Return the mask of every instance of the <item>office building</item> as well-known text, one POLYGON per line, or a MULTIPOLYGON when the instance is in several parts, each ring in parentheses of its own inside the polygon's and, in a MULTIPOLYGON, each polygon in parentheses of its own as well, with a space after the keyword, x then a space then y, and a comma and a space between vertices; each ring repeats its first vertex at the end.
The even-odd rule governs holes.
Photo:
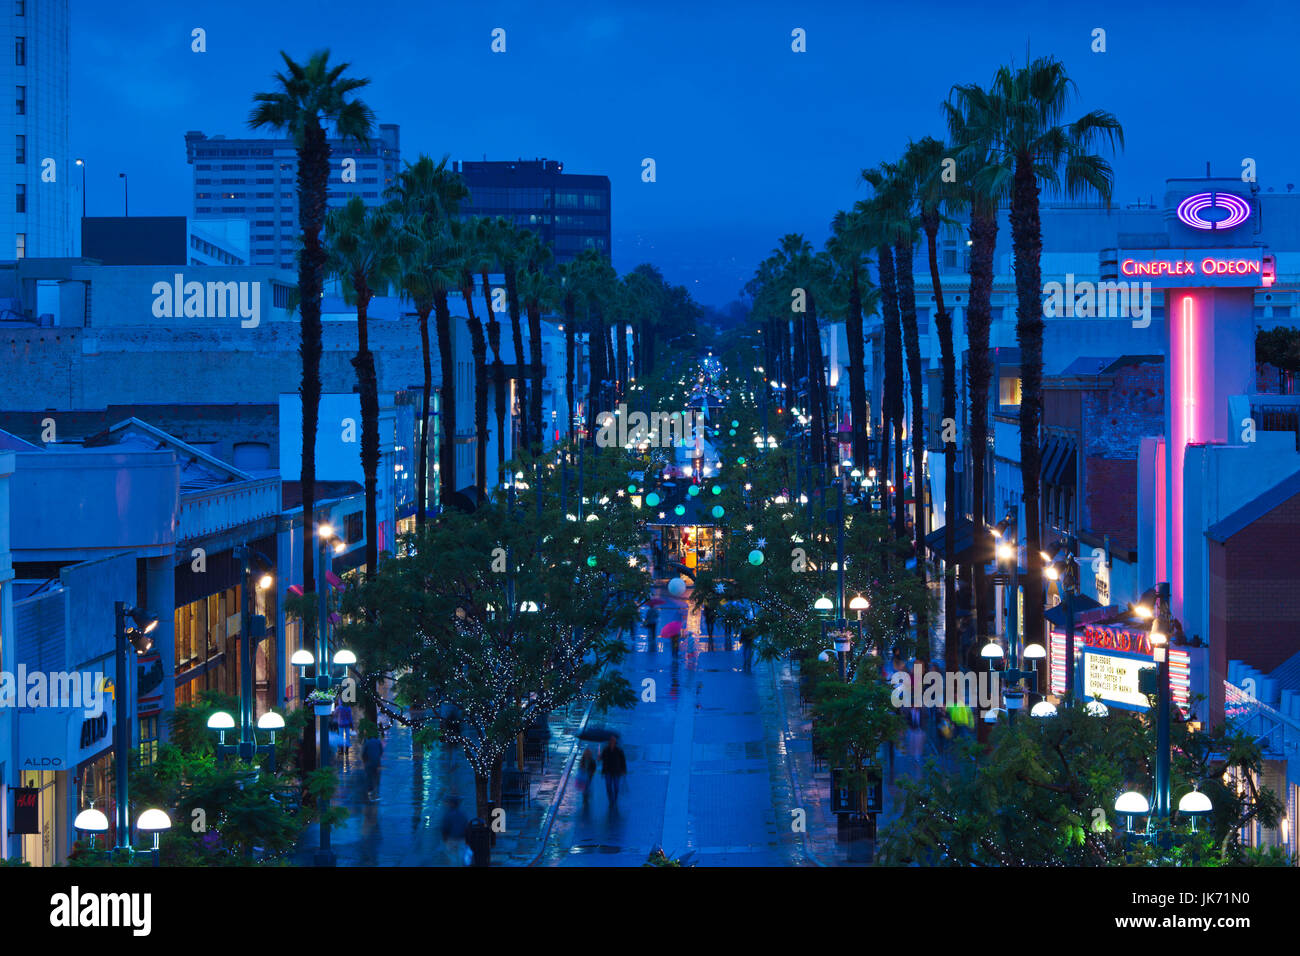
MULTIPOLYGON (((287 270, 296 270, 295 254, 299 235, 297 199, 297 153, 291 139, 228 138, 220 135, 210 137, 199 131, 188 131, 185 136, 187 160, 193 167, 193 215, 198 220, 240 218, 250 223, 250 265, 274 265, 287 270)), ((360 196, 367 205, 381 205, 386 190, 395 182, 400 166, 399 126, 381 123, 367 146, 331 139, 328 203, 331 207, 342 206, 353 196, 360 196)))
POLYGON ((0 260, 29 257, 67 257, 76 254, 77 231, 75 225, 81 201, 72 194, 83 185, 69 150, 69 12, 67 0, 20 0, 6 5, 0 24, 5 33, 0 42, 0 89, 8 103, 0 111, 0 165, 6 185, 0 187, 0 260))
POLYGON ((460 205, 460 216, 504 217, 518 227, 531 229, 545 242, 552 244, 557 264, 571 261, 585 249, 593 249, 607 256, 611 255, 611 188, 607 176, 565 173, 563 162, 543 158, 530 161, 468 161, 453 163, 453 169, 460 172, 470 192, 470 199, 460 205))

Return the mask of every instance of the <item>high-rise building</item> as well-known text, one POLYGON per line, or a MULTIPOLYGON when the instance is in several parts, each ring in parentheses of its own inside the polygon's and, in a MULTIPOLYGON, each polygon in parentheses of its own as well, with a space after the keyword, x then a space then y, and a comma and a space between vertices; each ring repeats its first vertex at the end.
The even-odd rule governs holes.
POLYGON ((7 105, 0 107, 0 165, 4 181, 0 186, 0 259, 31 257, 69 257, 76 253, 77 234, 71 190, 80 186, 68 145, 69 85, 69 12, 67 0, 12 0, 0 14, 0 28, 5 31, 0 43, 0 102, 9 97, 7 105))
MULTIPOLYGON (((187 161, 193 166, 194 216, 197 220, 241 218, 249 222, 251 264, 294 269, 299 232, 297 198, 297 153, 292 139, 234 139, 191 131, 186 133, 187 161)), ((381 205, 386 189, 393 185, 400 167, 399 125, 382 123, 367 147, 331 139, 328 203, 331 207, 344 205, 352 196, 360 196, 367 205, 381 205)))
POLYGON ((564 163, 543 158, 530 161, 466 161, 453 164, 453 169, 460 172, 470 192, 469 200, 460 205, 460 216, 504 217, 517 226, 535 231, 541 239, 552 244, 558 263, 571 261, 585 249, 594 249, 608 256, 611 251, 611 188, 607 176, 564 173, 564 163))

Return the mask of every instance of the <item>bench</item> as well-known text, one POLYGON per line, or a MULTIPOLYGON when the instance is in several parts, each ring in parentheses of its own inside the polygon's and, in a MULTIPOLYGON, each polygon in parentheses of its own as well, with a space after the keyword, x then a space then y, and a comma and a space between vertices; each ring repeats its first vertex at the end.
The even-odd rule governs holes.
POLYGON ((501 794, 503 803, 516 802, 522 802, 525 807, 529 806, 531 802, 531 772, 526 770, 506 769, 502 772, 501 794))

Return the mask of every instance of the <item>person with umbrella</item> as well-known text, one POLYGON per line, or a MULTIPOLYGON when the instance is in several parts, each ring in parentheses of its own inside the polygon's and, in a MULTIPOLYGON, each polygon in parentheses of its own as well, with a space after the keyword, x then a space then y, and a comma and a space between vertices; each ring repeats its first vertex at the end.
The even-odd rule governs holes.
POLYGON ((616 734, 611 736, 602 751, 600 759, 602 773, 604 777, 607 795, 611 809, 616 809, 619 792, 622 780, 627 774, 627 766, 625 753, 619 745, 619 739, 616 734))

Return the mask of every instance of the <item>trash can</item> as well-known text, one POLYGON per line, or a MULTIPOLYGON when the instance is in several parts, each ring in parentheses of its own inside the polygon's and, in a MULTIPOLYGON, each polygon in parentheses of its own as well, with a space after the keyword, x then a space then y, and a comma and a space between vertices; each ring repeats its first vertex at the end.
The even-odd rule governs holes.
POLYGON ((475 817, 468 825, 467 842, 472 854, 471 866, 479 866, 486 867, 490 866, 491 845, 491 834, 489 826, 480 818, 475 817))

